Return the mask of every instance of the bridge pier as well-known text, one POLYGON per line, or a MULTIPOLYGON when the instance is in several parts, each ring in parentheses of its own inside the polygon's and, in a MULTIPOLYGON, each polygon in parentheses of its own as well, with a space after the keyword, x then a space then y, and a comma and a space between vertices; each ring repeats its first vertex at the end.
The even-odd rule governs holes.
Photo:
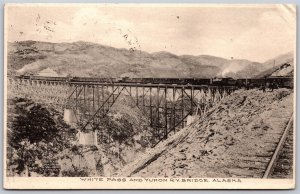
POLYGON ((98 147, 99 145, 98 146, 98 141, 97 134, 98 134, 97 130, 95 131, 89 132, 85 132, 79 131, 77 134, 77 136, 79 144, 84 145, 90 146, 93 145, 98 147))
POLYGON ((73 109, 65 108, 64 111, 64 121, 71 126, 74 126, 76 123, 76 118, 75 111, 73 109))

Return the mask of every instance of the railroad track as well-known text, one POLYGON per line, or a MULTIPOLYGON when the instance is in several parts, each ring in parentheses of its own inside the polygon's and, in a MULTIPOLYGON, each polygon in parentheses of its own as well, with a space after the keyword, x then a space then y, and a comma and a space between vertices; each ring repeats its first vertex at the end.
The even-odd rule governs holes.
POLYGON ((264 179, 269 178, 292 178, 293 176, 293 113, 287 125, 275 150, 263 176, 264 179))

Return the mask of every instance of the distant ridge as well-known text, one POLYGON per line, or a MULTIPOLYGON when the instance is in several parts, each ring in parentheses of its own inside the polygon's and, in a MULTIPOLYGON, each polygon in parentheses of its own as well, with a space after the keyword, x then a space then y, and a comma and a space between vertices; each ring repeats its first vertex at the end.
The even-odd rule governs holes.
POLYGON ((33 41, 23 41, 19 42, 8 43, 8 74, 36 74, 45 69, 49 68, 61 75, 101 77, 121 77, 125 76, 134 77, 166 77, 175 78, 186 77, 205 78, 218 77, 249 78, 258 74, 266 70, 270 67, 269 62, 263 64, 242 59, 235 59, 231 60, 213 56, 205 55, 191 56, 193 55, 182 55, 180 56, 164 51, 149 53, 142 51, 132 51, 125 49, 120 49, 89 42, 80 41, 71 43, 56 43, 33 41))

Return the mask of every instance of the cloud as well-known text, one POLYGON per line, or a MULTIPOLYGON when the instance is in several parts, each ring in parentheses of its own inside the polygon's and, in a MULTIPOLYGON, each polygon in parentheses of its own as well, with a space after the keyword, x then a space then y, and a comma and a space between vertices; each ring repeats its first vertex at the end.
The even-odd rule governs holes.
POLYGON ((33 40, 56 42, 64 42, 85 41, 94 42, 119 48, 125 48, 129 49, 134 47, 149 52, 154 52, 163 50, 179 54, 190 54, 195 55, 208 54, 228 58, 232 57, 252 60, 262 62, 277 55, 292 50, 295 43, 296 21, 294 6, 277 6, 273 5, 257 6, 195 7, 197 6, 183 7, 176 6, 164 7, 141 7, 96 5, 76 6, 38 6, 9 7, 8 14, 8 41, 33 40), (39 22, 36 21, 39 14, 39 22))

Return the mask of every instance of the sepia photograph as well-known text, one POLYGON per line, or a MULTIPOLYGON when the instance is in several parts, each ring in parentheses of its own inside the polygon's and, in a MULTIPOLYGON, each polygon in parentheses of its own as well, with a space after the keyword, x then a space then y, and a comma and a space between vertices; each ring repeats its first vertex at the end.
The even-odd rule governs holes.
POLYGON ((4 139, 3 185, 7 189, 291 189, 295 188, 295 127, 296 101, 295 97, 296 43, 296 6, 288 4, 49 4, 5 4, 4 11, 4 139))

